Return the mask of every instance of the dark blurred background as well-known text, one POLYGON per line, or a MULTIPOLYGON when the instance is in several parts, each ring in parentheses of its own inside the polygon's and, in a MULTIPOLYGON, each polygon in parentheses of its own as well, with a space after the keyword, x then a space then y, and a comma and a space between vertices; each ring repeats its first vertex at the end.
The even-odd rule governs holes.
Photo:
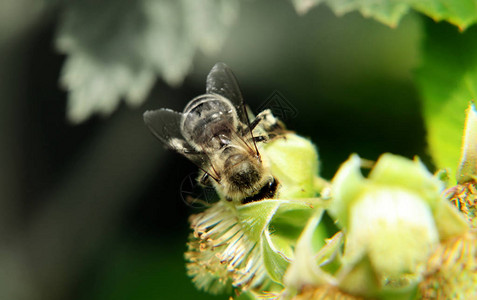
POLYGON ((181 111, 189 100, 205 91, 205 78, 216 61, 226 62, 237 75, 247 103, 255 110, 263 105, 274 91, 278 91, 296 110, 297 115, 286 120, 288 128, 311 139, 319 149, 322 176, 330 180, 340 164, 353 152, 373 161, 382 153, 389 152, 409 157, 419 154, 430 168, 424 140, 425 135, 417 95, 411 81, 413 69, 417 66, 421 27, 419 15, 408 15, 397 28, 392 29, 354 13, 338 18, 326 7, 317 7, 304 16, 298 16, 288 1, 243 1, 239 18, 218 55, 212 57, 199 54, 194 59, 193 71, 179 87, 170 87, 159 79, 144 105, 134 108, 123 105, 109 117, 93 117, 80 125, 71 125, 65 118, 67 93, 59 87, 58 81, 64 57, 54 50, 53 42, 57 24, 57 11, 46 11, 40 2, 23 0, 0 3, 0 299, 73 299, 77 300, 134 299, 214 299, 209 295, 196 291, 185 272, 183 254, 188 233, 188 215, 198 211, 184 203, 180 196, 181 182, 197 168, 184 158, 163 148, 142 123, 142 113, 147 109, 166 107, 181 111))

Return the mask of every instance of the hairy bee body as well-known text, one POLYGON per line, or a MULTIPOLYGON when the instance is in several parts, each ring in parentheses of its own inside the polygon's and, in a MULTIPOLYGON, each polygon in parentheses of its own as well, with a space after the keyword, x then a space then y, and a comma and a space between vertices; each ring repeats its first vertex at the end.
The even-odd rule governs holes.
POLYGON ((275 247, 272 237, 277 237, 279 232, 273 223, 275 214, 279 215, 277 225, 290 217, 289 212, 299 212, 297 216, 304 216, 312 212, 313 205, 310 199, 316 196, 316 175, 318 171, 318 156, 315 148, 310 141, 284 129, 282 123, 273 116, 270 110, 266 109, 254 117, 245 106, 235 78, 226 64, 217 63, 208 74, 206 93, 191 100, 181 113, 166 109, 145 112, 144 119, 153 134, 166 145, 194 162, 202 171, 198 179, 201 184, 213 186, 220 197, 219 201, 210 205, 205 210, 190 216, 191 232, 185 255, 188 274, 198 288, 213 293, 238 292, 250 290, 261 291, 279 291, 282 287, 279 283, 285 267, 292 257, 285 257, 290 249, 275 247), (300 202, 295 198, 304 198, 300 202))
POLYGON ((212 69, 207 78, 207 93, 191 100, 181 113, 166 109, 147 111, 144 115, 145 122, 156 137, 169 147, 182 154, 199 166, 203 173, 201 183, 214 186, 219 195, 230 201, 241 203, 259 200, 263 197, 273 197, 278 184, 261 156, 257 145, 278 136, 283 127, 272 114, 270 110, 265 110, 250 122, 237 81, 229 68, 224 63, 218 63, 212 69))

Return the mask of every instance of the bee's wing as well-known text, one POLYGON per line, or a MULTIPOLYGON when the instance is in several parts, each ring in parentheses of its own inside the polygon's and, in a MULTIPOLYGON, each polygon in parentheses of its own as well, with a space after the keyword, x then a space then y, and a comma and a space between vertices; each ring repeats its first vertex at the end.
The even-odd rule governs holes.
POLYGON ((205 172, 209 173, 212 177, 217 179, 218 175, 213 168, 210 160, 206 153, 199 151, 190 145, 183 136, 181 132, 180 125, 182 114, 169 109, 158 109, 160 110, 146 111, 143 116, 144 117, 144 121, 154 136, 170 148, 183 155, 194 163, 205 172))
POLYGON ((246 109, 241 91, 240 90, 238 82, 235 76, 232 71, 225 63, 220 62, 216 63, 209 73, 207 77, 206 84, 206 92, 209 94, 218 94, 226 98, 231 101, 235 108, 237 112, 240 121, 244 124, 248 124, 247 116, 245 110, 246 109))

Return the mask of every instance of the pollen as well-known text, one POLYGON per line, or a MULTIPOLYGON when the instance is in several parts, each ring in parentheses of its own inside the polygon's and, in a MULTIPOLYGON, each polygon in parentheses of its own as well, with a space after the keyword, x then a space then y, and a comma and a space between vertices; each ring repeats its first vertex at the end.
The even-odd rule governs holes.
POLYGON ((465 215, 467 219, 470 223, 475 229, 477 226, 477 220, 476 216, 477 212, 477 184, 474 180, 463 184, 459 184, 448 189, 445 193, 451 203, 461 211, 465 215))

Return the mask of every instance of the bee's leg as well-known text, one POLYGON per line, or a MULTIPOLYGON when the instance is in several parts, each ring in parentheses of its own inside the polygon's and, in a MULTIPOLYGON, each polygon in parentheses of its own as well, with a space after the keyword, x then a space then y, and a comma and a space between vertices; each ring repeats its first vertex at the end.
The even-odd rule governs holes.
POLYGON ((200 185, 205 186, 211 186, 210 177, 208 173, 204 171, 202 175, 198 175, 200 176, 199 183, 200 185))
POLYGON ((285 129, 285 128, 282 122, 275 117, 272 113, 270 109, 266 109, 257 115, 256 117, 250 125, 250 129, 253 130, 260 123, 261 123, 261 127, 267 132, 280 131, 285 129))
POLYGON ((252 130, 263 120, 263 118, 259 116, 262 114, 259 114, 250 124, 250 125, 249 129, 252 130))
POLYGON ((263 121, 267 121, 267 123, 274 123, 276 119, 273 115, 270 109, 267 109, 259 113, 251 123, 250 126, 250 130, 253 130, 259 123, 263 121))

